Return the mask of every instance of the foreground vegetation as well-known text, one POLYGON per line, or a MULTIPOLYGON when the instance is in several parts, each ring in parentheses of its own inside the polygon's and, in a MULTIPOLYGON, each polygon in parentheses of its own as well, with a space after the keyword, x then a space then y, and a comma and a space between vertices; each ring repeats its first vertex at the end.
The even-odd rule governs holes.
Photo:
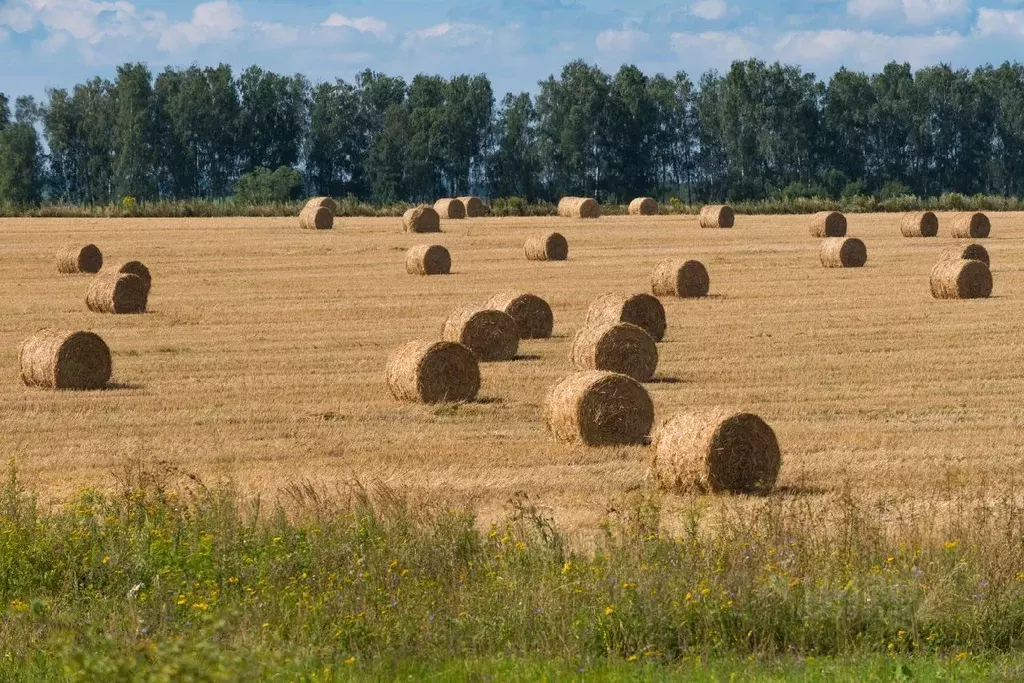
POLYGON ((111 493, 87 491, 57 511, 43 511, 18 483, 13 463, 0 496, 0 679, 117 680, 143 675, 156 680, 229 680, 275 672, 285 678, 416 677, 430 670, 460 679, 482 671, 501 678, 571 677, 579 671, 610 677, 679 675, 698 679, 738 671, 770 677, 797 675, 813 680, 1010 675, 1024 664, 1015 654, 1024 643, 1024 520, 1013 491, 960 499, 943 515, 925 505, 901 510, 896 523, 879 524, 880 513, 843 494, 824 513, 803 499, 777 496, 754 502, 739 500, 711 509, 695 501, 679 516, 665 517, 654 498, 642 497, 606 521, 596 547, 577 551, 525 496, 511 500, 506 520, 481 531, 468 509, 413 508, 392 491, 352 486, 331 495, 301 483, 285 488, 282 505, 270 506, 226 488, 207 488, 194 474, 127 467, 111 493), (667 522, 680 530, 671 536, 661 530, 667 522))

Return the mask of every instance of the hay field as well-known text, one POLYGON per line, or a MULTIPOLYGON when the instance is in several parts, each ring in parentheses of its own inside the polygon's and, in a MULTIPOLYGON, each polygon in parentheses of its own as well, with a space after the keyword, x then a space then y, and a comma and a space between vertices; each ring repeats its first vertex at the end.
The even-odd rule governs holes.
POLYGON ((997 482, 1011 477, 1021 466, 1024 374, 1024 214, 993 214, 989 247, 995 282, 993 299, 939 302, 930 297, 928 274, 941 252, 953 244, 946 213, 938 239, 904 239, 896 215, 849 215, 849 234, 866 241, 869 261, 863 269, 824 269, 818 259, 819 240, 808 235, 809 216, 738 217, 734 230, 699 230, 697 217, 566 219, 476 219, 443 222, 444 234, 402 234, 399 219, 337 219, 333 231, 303 231, 293 219, 0 220, 0 271, 4 284, 0 315, 0 442, 4 459, 14 456, 27 483, 49 501, 58 501, 84 486, 108 486, 126 462, 166 463, 273 497, 287 484, 306 481, 329 487, 350 478, 385 482, 418 497, 476 503, 486 515, 523 490, 571 529, 590 529, 628 493, 649 487, 645 448, 588 449, 557 444, 543 430, 541 408, 546 389, 568 370, 569 344, 592 299, 605 291, 649 291, 651 270, 665 258, 696 258, 711 272, 711 297, 698 300, 664 300, 669 320, 656 382, 648 385, 660 420, 683 408, 722 405, 757 412, 774 427, 783 450, 782 490, 826 502, 845 486, 869 496, 940 496, 951 482, 997 482), (455 408, 399 404, 388 395, 382 376, 391 350, 409 340, 437 338, 450 310, 517 288, 545 296, 555 311, 555 339, 522 341, 517 362, 484 364, 480 402, 455 408), (37 328, 53 325, 97 331, 113 349, 115 389, 96 393, 56 393, 25 388, 18 378, 17 345, 37 328), (67 241, 99 244, 107 262, 141 259, 154 274, 148 313, 139 317, 91 314, 84 305, 89 276, 58 276, 53 253, 67 241), (422 277, 405 274, 405 250, 426 241, 445 245, 452 253, 452 276, 422 277), (522 247, 529 236, 556 229, 569 239, 568 262, 527 262, 522 247))

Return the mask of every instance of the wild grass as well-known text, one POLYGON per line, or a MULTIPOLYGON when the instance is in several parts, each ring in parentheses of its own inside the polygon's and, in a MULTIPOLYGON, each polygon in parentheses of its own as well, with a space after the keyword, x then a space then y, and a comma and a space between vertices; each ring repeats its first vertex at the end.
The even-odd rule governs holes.
POLYGON ((410 667, 438 668, 454 661, 560 661, 571 667, 682 667, 708 661, 800 662, 821 657, 851 660, 997 661, 1024 646, 1024 516, 1012 484, 979 498, 965 496, 945 515, 926 507, 904 512, 895 523, 882 523, 877 511, 844 494, 826 515, 791 497, 766 498, 753 505, 704 507, 698 499, 675 520, 666 520, 656 497, 642 496, 606 518, 597 547, 576 550, 548 517, 524 495, 510 500, 505 518, 482 529, 471 509, 412 505, 392 489, 352 484, 332 492, 297 481, 273 504, 242 495, 230 485, 208 486, 197 476, 171 468, 124 467, 110 493, 84 491, 57 510, 44 510, 22 486, 12 463, 0 496, 0 678, 92 680, 150 673, 171 680, 222 680, 268 670, 320 680, 345 671, 391 677, 410 667), (669 521, 682 531, 665 533, 669 521))

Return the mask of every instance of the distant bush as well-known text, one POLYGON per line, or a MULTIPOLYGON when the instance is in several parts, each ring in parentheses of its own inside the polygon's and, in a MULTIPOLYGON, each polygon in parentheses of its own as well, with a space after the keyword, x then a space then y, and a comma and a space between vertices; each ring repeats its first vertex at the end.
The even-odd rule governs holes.
POLYGON ((303 176, 301 172, 291 167, 283 166, 272 172, 262 166, 240 176, 236 185, 236 201, 245 204, 263 204, 298 200, 303 194, 303 176))

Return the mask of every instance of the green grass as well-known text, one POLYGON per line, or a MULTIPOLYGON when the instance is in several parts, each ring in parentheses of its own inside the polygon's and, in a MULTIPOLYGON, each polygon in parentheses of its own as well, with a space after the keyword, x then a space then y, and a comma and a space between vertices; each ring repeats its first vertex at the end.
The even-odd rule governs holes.
POLYGON ((739 679, 859 680, 1016 678, 1024 671, 1019 651, 1024 642, 1024 522, 1014 491, 963 496, 945 516, 923 506, 884 526, 848 495, 824 513, 795 497, 782 496, 705 508, 698 501, 680 517, 665 521, 656 499, 641 497, 606 523, 598 547, 578 552, 525 497, 510 502, 507 520, 481 532, 469 510, 412 508, 391 490, 352 487, 330 495, 305 484, 287 489, 289 514, 170 468, 127 467, 110 494, 87 491, 59 510, 43 511, 19 485, 13 465, 0 495, 0 680, 343 680, 351 678, 470 680, 739 679), (670 537, 659 530, 669 520, 682 531, 670 537))

